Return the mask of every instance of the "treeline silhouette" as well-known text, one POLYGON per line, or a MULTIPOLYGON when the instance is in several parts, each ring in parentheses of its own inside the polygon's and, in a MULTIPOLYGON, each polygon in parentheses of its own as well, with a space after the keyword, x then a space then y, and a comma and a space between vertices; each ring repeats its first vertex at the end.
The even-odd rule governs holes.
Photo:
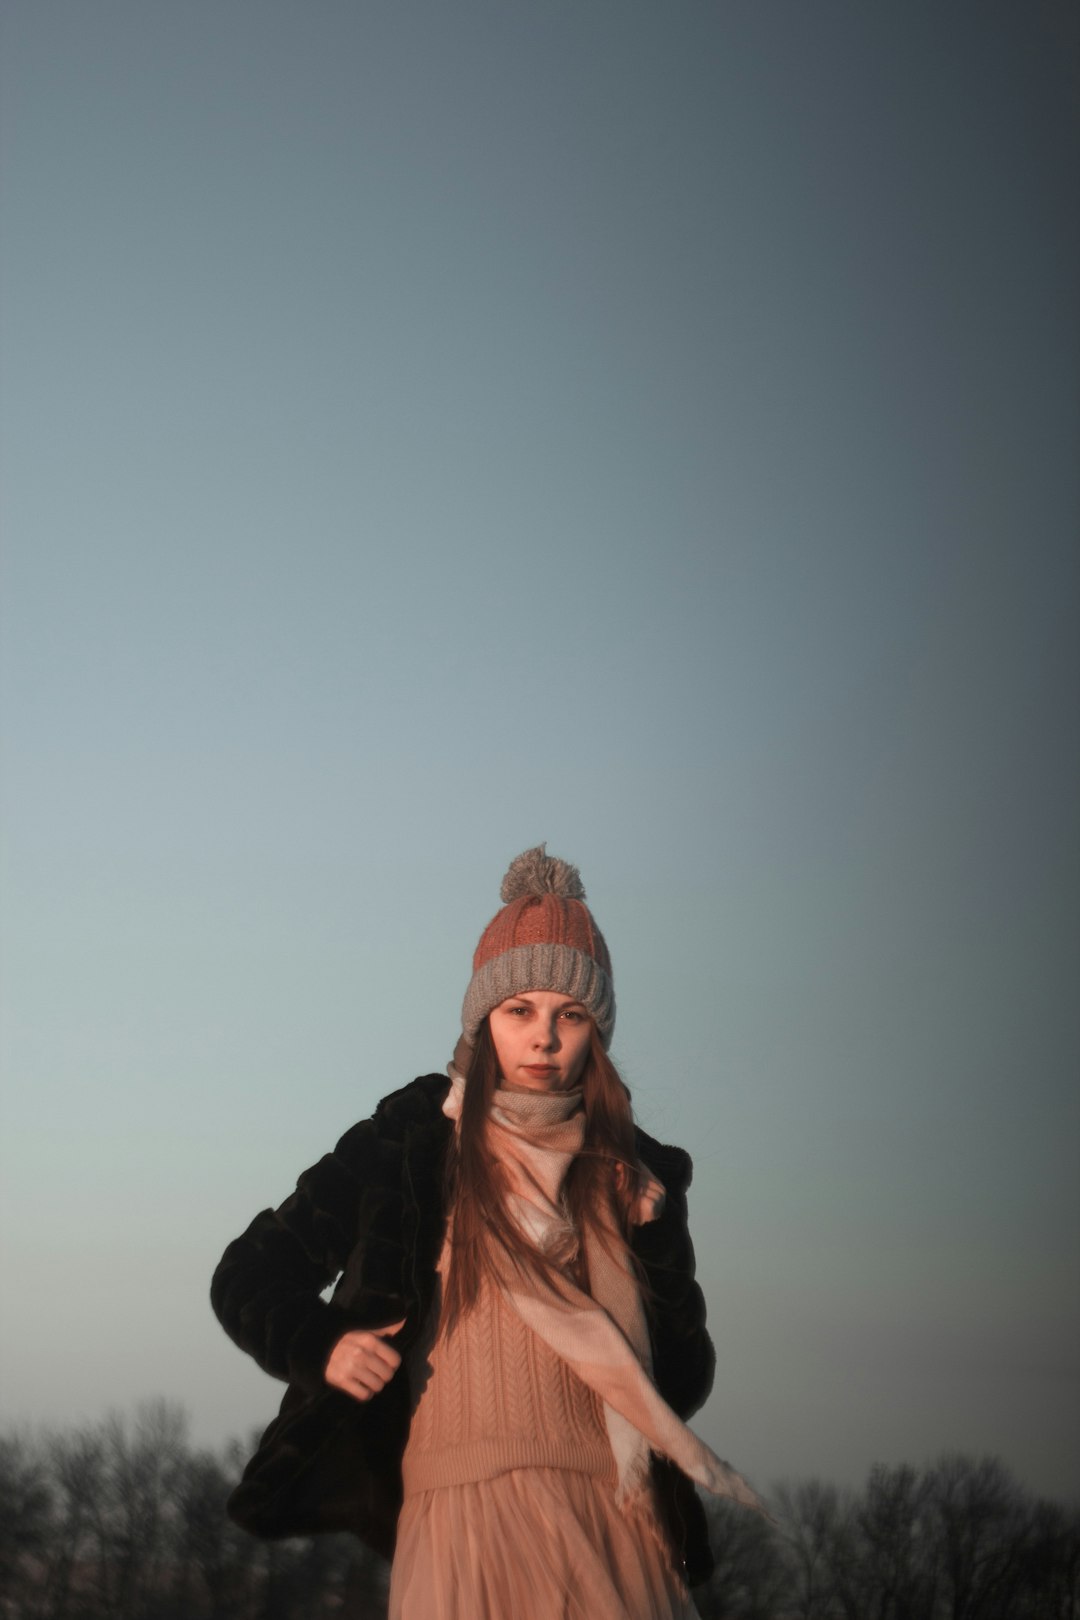
MULTIPOLYGON (((386 1615, 387 1565, 349 1536, 261 1544, 230 1525, 223 1504, 250 1447, 233 1440, 216 1451, 191 1447, 183 1409, 158 1400, 67 1433, 13 1432, 0 1437, 0 1620, 366 1620, 386 1615)), ((999 1460, 949 1456, 926 1468, 876 1466, 862 1491, 842 1491, 817 1480, 776 1487, 769 1499, 776 1526, 727 1502, 708 1502, 719 1562, 711 1581, 694 1593, 703 1620, 1080 1620, 1080 1513, 1026 1492, 999 1460)))

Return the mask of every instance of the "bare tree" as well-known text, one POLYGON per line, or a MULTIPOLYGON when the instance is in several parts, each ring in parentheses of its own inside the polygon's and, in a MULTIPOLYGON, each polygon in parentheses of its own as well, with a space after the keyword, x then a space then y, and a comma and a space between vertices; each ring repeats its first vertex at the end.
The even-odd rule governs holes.
POLYGON ((39 1574, 50 1540, 52 1498, 42 1448, 24 1434, 0 1438, 0 1612, 30 1615, 36 1609, 35 1594, 41 1590, 39 1574))
POLYGON ((1018 1582, 1016 1614, 1026 1620, 1080 1620, 1080 1513, 1075 1509, 1070 1513, 1057 1503, 1038 1500, 1033 1506, 1029 1520, 1027 1544, 1018 1582))
POLYGON ((204 1451, 182 1457, 174 1482, 175 1510, 173 1601, 179 1615, 197 1614, 209 1620, 246 1620, 253 1608, 254 1575, 260 1550, 253 1539, 236 1529, 226 1517, 225 1504, 235 1471, 212 1453, 204 1451))
POLYGON ((945 1615, 951 1620, 988 1620, 1010 1613, 1025 1557, 1030 1507, 1019 1485, 997 1458, 974 1459, 951 1454, 943 1458, 927 1476, 937 1536, 945 1615))
POLYGON ((844 1610, 851 1620, 925 1620, 936 1612, 936 1562, 928 1480, 908 1464, 895 1467, 875 1466, 854 1515, 856 1561, 853 1569, 842 1583, 844 1610))
POLYGON ((799 1620, 830 1620, 845 1613, 841 1594, 851 1561, 851 1503, 835 1487, 815 1479, 796 1484, 780 1484, 772 1494, 787 1551, 790 1613, 799 1620))
POLYGON ((162 1400, 140 1405, 130 1425, 120 1414, 111 1414, 102 1427, 103 1490, 91 1508, 91 1530, 96 1552, 98 1598, 107 1620, 140 1620, 160 1613, 156 1606, 162 1583, 162 1568, 169 1551, 169 1533, 176 1481, 184 1451, 186 1420, 183 1410, 162 1400))
POLYGON ((51 1437, 48 1446, 49 1472, 53 1484, 56 1504, 46 1586, 44 1611, 50 1620, 68 1620, 74 1612, 79 1593, 86 1586, 86 1570, 89 1559, 92 1523, 105 1488, 104 1445, 100 1431, 84 1428, 67 1435, 51 1437))
MULTIPOLYGON (((189 1448, 183 1413, 162 1401, 64 1436, 0 1436, 0 1620, 385 1620, 388 1570, 384 1562, 347 1535, 260 1544, 228 1522, 223 1504, 245 1454, 235 1441, 216 1452, 189 1448)), ((1031 1496, 998 1460, 947 1456, 930 1468, 877 1467, 861 1493, 841 1492, 817 1479, 775 1488, 776 1528, 729 1502, 706 1503, 718 1559, 715 1575, 695 1595, 702 1620, 1080 1620, 1080 1514, 1031 1496)))
POLYGON ((709 1498, 705 1504, 710 1526, 710 1535, 716 1556, 716 1567, 708 1582, 695 1591, 695 1601, 703 1620, 769 1620, 781 1610, 789 1581, 778 1533, 761 1516, 725 1499, 709 1498))

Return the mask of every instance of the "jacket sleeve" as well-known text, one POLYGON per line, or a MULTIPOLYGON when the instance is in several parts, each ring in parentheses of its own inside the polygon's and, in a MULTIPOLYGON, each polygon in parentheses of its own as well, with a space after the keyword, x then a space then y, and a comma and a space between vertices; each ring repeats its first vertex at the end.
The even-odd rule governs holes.
POLYGON ((654 1359, 654 1374, 659 1391, 684 1421, 703 1405, 711 1390, 715 1371, 715 1352, 706 1327, 706 1311, 703 1293, 695 1279, 695 1254, 689 1231, 686 1192, 693 1172, 689 1155, 679 1148, 666 1147, 639 1131, 639 1149, 642 1159, 664 1184, 667 1198, 659 1219, 634 1229, 631 1246, 644 1268, 651 1296, 647 1302, 654 1359))
POLYGON ((386 1324, 405 1312, 393 1282, 382 1295, 372 1294, 364 1313, 319 1296, 342 1271, 356 1269, 360 1232, 371 1234, 372 1216, 379 1210, 393 1222, 400 1205, 387 1190, 400 1186, 402 1135, 410 1119, 431 1109, 424 1093, 415 1082, 382 1101, 373 1118, 357 1124, 341 1138, 334 1150, 300 1176, 295 1192, 277 1209, 263 1210, 226 1249, 211 1283, 211 1303, 227 1334, 267 1372, 313 1394, 325 1389, 324 1367, 337 1340, 350 1329, 386 1324))

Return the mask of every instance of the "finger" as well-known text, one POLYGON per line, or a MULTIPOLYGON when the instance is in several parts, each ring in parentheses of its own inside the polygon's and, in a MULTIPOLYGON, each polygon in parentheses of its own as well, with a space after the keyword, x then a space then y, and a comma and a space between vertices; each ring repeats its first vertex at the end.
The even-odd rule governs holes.
POLYGON ((351 1380, 341 1386, 344 1393, 359 1401, 368 1401, 374 1394, 378 1392, 365 1387, 355 1380, 351 1380))
POLYGON ((331 1377, 327 1381, 331 1388, 355 1399, 366 1400, 376 1391, 367 1388, 356 1378, 350 1374, 331 1377))
POLYGON ((353 1368, 343 1381, 343 1386, 350 1393, 361 1399, 366 1399, 380 1392, 388 1381, 381 1373, 366 1366, 353 1368))
POLYGON ((373 1393, 382 1388, 396 1369, 372 1362, 367 1355, 359 1355, 354 1352, 346 1358, 338 1358, 335 1364, 327 1368, 326 1379, 331 1386, 350 1394, 355 1394, 362 1390, 367 1394, 373 1393))
POLYGON ((365 1348, 364 1357, 368 1364, 384 1368, 388 1377, 395 1371, 401 1362, 401 1356, 393 1347, 386 1345, 379 1340, 374 1340, 365 1348))
POLYGON ((387 1369, 368 1363, 352 1368, 351 1375, 353 1380, 368 1388, 374 1392, 382 1389, 394 1375, 395 1369, 387 1369))
POLYGON ((370 1329, 369 1331, 378 1337, 391 1336, 401 1330, 405 1325, 406 1319, 401 1319, 399 1322, 380 1327, 370 1329))
POLYGON ((401 1363, 401 1357, 393 1348, 373 1339, 368 1339, 363 1345, 356 1348, 352 1360, 352 1371, 361 1373, 369 1372, 386 1382, 394 1374, 401 1363))
POLYGON ((353 1391, 362 1399, 369 1398, 381 1392, 388 1380, 382 1378, 368 1371, 354 1375, 352 1382, 353 1391))
POLYGON ((395 1367, 400 1363, 400 1353, 392 1346, 385 1343, 371 1330, 353 1330, 342 1337, 335 1349, 334 1355, 351 1364, 364 1360, 375 1358, 395 1367))

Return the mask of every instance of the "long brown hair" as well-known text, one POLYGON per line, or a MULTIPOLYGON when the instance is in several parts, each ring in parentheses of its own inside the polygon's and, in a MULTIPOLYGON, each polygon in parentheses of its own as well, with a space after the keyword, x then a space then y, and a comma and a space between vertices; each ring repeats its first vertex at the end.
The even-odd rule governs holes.
MULTIPOLYGON (((476 1302, 485 1262, 486 1244, 497 1241, 521 1271, 541 1274, 553 1287, 560 1288, 559 1272, 549 1259, 523 1235, 507 1213, 501 1167, 487 1149, 486 1132, 489 1109, 500 1080, 497 1057, 487 1017, 480 1025, 468 1071, 460 1120, 447 1157, 446 1178, 447 1207, 452 1213, 452 1245, 440 1328, 448 1334, 476 1302)), ((593 1023, 589 1052, 581 1078, 586 1125, 583 1148, 568 1169, 565 1186, 567 1212, 580 1236, 590 1229, 609 1244, 611 1227, 625 1240, 629 1234, 630 1210, 638 1190, 638 1164, 629 1090, 608 1056, 593 1023)))

